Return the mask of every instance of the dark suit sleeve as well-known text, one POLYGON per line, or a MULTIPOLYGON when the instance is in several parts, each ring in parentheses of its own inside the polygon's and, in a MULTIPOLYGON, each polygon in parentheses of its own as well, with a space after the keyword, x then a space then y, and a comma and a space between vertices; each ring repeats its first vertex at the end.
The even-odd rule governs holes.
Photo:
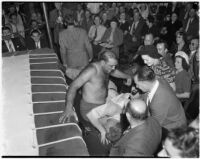
POLYGON ((137 141, 137 139, 133 140, 135 141, 132 140, 128 142, 123 154, 123 156, 135 156, 133 157, 142 156, 146 155, 142 153, 143 149, 144 148, 140 145, 145 145, 143 144, 139 144, 141 143, 141 139, 137 141), (139 143, 137 144, 132 144, 134 143, 139 143))
POLYGON ((114 38, 114 43, 113 41, 114 45, 115 46, 120 46, 123 42, 123 33, 121 29, 118 29, 116 33, 117 33, 116 38, 114 38))
MULTIPOLYGON (((167 118, 168 110, 170 106, 171 108, 171 103, 173 103, 168 101, 169 98, 168 97, 166 102, 165 103, 162 99, 162 101, 160 100, 156 100, 156 102, 152 103, 152 105, 150 111, 151 115, 161 124, 159 125, 163 125, 164 120, 167 118)), ((161 98, 163 99, 166 97, 161 98)))
POLYGON ((23 37, 16 37, 18 38, 14 38, 11 40, 15 43, 14 44, 16 51, 22 51, 27 50, 27 48, 24 40, 23 37))
POLYGON ((105 33, 104 34, 101 39, 102 42, 106 42, 107 39, 109 34, 109 29, 106 29, 105 33))

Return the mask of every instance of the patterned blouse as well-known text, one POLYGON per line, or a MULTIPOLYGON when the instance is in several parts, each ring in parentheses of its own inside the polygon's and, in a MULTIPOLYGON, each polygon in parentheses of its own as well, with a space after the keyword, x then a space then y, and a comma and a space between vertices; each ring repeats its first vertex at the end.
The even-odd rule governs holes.
POLYGON ((152 65, 151 67, 154 71, 154 72, 158 78, 163 78, 169 83, 173 83, 175 80, 175 69, 169 66, 164 59, 159 59, 159 63, 156 65, 152 65))

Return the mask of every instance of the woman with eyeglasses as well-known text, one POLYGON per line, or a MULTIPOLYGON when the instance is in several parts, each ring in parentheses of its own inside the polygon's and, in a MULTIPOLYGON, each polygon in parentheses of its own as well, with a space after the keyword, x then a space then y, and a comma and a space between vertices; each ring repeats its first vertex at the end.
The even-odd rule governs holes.
POLYGON ((166 138, 163 143, 163 148, 158 154, 159 157, 168 157, 175 158, 173 157, 180 158, 199 158, 199 129, 197 129, 190 127, 185 127, 183 128, 178 128, 173 130, 169 132, 166 138))
POLYGON ((179 32, 176 32, 176 43, 173 43, 171 47, 170 51, 174 56, 176 52, 181 51, 185 52, 188 56, 189 54, 189 47, 187 42, 185 33, 181 31, 177 31, 179 32))

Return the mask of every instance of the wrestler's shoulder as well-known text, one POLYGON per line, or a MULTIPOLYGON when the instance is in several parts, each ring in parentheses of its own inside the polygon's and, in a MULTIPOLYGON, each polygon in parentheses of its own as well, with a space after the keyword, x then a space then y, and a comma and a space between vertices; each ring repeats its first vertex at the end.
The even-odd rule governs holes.
POLYGON ((94 63, 92 63, 88 65, 84 68, 83 72, 90 72, 95 74, 96 72, 97 74, 97 69, 94 63))

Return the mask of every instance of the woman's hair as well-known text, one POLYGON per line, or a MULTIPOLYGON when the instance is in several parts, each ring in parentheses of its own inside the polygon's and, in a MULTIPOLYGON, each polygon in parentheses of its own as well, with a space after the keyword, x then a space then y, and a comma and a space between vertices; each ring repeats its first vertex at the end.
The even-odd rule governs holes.
POLYGON ((181 35, 179 36, 183 36, 182 37, 185 43, 186 42, 187 42, 186 36, 185 32, 181 31, 177 31, 176 34, 176 36, 181 35))
POLYGON ((186 61, 185 58, 184 58, 180 56, 176 56, 177 59, 177 57, 182 59, 182 66, 184 70, 188 71, 189 67, 189 66, 186 61))
POLYGON ((181 127, 183 128, 178 128, 173 130, 168 133, 167 138, 168 139, 171 141, 173 146, 180 150, 180 153, 181 157, 199 157, 199 135, 198 130, 191 127, 181 127))

